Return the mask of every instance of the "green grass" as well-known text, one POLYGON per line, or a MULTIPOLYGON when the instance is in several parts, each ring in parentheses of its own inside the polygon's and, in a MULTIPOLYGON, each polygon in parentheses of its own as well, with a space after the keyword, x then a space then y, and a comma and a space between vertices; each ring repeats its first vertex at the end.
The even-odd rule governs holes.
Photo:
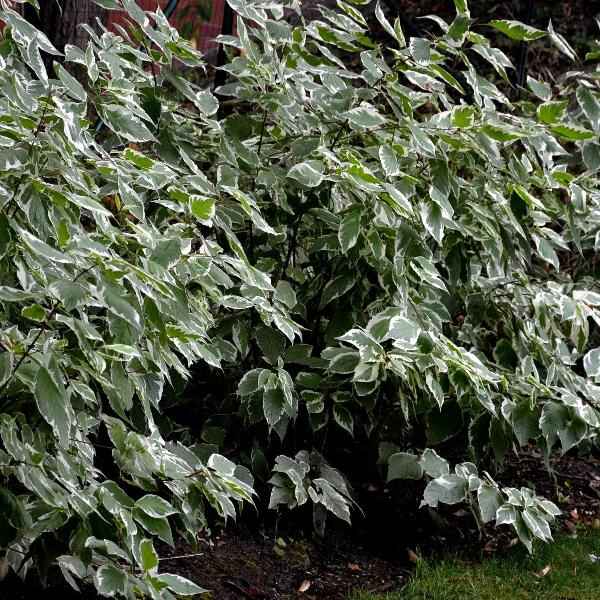
POLYGON ((600 555, 600 532, 592 530, 582 530, 576 538, 559 536, 554 544, 536 546, 534 555, 530 557, 523 549, 517 547, 506 556, 484 559, 481 563, 456 559, 448 559, 437 561, 420 561, 413 577, 407 587, 397 594, 378 595, 357 591, 350 600, 576 600, 598 600, 600 596, 600 562, 592 563, 589 554, 600 555), (538 576, 546 566, 550 566, 550 570, 546 576, 538 576))

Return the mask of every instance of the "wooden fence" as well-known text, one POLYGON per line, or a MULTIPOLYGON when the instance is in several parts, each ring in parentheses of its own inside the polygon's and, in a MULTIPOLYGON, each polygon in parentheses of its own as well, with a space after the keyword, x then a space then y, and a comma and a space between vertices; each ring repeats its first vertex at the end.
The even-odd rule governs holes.
MULTIPOLYGON (((179 0, 177 7, 170 20, 172 24, 179 28, 183 26, 187 20, 191 20, 193 29, 193 38, 196 42, 198 48, 210 58, 211 54, 214 54, 217 48, 217 44, 214 40, 221 33, 223 18, 225 0, 212 0, 212 8, 210 21, 202 21, 195 16, 195 7, 198 3, 198 0, 179 0)), ((168 0, 137 0, 138 5, 145 10, 154 11, 159 6, 163 9, 169 4, 168 0)), ((110 12, 108 20, 108 26, 123 20, 123 15, 116 12, 110 12)))
MULTIPOLYGON (((197 48, 207 55, 208 60, 215 57, 218 46, 215 39, 222 31, 225 0, 212 0, 211 16, 208 21, 200 19, 196 10, 199 0, 179 0, 176 9, 170 18, 170 22, 180 30, 186 23, 192 26, 192 38, 195 42, 197 48)), ((164 10, 169 5, 169 0, 136 0, 139 6, 145 10, 155 11, 158 6, 164 10)), ((124 24, 125 14, 109 10, 106 24, 109 28, 116 23, 124 24)), ((14 9, 20 12, 23 5, 15 3, 14 9)), ((0 31, 4 28, 4 23, 0 21, 0 31)), ((56 0, 41 0, 47 2, 56 0)))

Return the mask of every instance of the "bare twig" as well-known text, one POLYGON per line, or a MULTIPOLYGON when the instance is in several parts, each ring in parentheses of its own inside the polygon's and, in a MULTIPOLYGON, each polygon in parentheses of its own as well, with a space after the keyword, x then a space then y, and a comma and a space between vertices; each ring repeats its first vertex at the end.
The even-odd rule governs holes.
POLYGON ((190 553, 192 554, 188 554, 176 556, 163 557, 159 558, 159 561, 165 561, 178 560, 182 559, 189 558, 199 557, 204 555, 204 553, 190 553))

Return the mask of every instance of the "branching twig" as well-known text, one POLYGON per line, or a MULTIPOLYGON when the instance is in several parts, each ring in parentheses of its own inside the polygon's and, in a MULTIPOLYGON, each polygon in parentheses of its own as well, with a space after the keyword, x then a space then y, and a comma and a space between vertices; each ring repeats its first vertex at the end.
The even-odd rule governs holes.
MULTIPOLYGON (((14 368, 8 378, 0 387, 0 398, 2 397, 6 389, 9 385, 24 361, 29 357, 41 336, 46 330, 60 307, 61 303, 58 299, 54 304, 45 320, 40 326, 39 330, 32 341, 29 344, 17 362, 14 368)), ((93 265, 81 271, 72 281, 76 282, 88 272, 92 270, 97 265, 93 265)))

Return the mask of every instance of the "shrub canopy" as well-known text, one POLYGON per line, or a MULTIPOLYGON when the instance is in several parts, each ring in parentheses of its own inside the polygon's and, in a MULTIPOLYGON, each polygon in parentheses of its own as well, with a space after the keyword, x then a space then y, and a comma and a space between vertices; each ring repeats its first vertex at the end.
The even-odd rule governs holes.
MULTIPOLYGON (((389 479, 427 477, 423 504, 468 502, 479 523, 510 524, 530 550, 534 538, 548 540, 557 507, 526 489, 503 488, 471 461, 451 467, 434 448, 468 431, 469 446, 461 454, 477 461, 534 441, 547 456, 594 440, 598 429, 600 292, 595 276, 599 231, 600 106, 595 75, 574 70, 558 86, 530 78, 524 91, 511 87, 512 61, 488 41, 489 26, 472 29, 466 0, 456 0, 456 18, 449 24, 433 16, 441 31, 435 39, 405 38, 399 21, 390 22, 380 7, 375 11, 387 43, 374 41, 358 8, 365 0, 338 1, 339 11, 323 10, 322 19, 292 28, 284 18, 284 6, 298 10, 297 1, 228 0, 238 14, 237 37, 221 37, 230 52, 229 82, 212 94, 188 76, 203 66, 202 58, 170 25, 160 10, 146 14, 131 0, 101 0, 103 7, 128 11, 131 29, 94 34, 87 48, 66 47, 64 60, 48 74, 41 53, 59 56, 50 41, 3 2, 0 17, 7 25, 0 46, 0 321, 0 507, 0 550, 11 568, 22 575, 57 563, 71 584, 92 578, 100 594, 133 598, 140 594, 165 600, 202 591, 194 583, 159 571, 154 538, 173 544, 174 529, 193 541, 213 510, 223 518, 235 517, 237 504, 253 502, 253 475, 264 476, 267 438, 279 436, 291 451, 275 459, 270 507, 313 504, 317 523, 326 511, 349 522, 354 499, 344 475, 327 463, 327 432, 335 427, 378 448, 389 479), (236 465, 208 444, 189 445, 164 416, 160 399, 199 363, 234 382, 236 410, 254 440, 246 465, 236 465), (410 444, 410 429, 424 431, 427 446, 410 444)), ((516 40, 548 39, 575 60, 573 49, 551 26, 545 32, 513 21, 493 21, 490 26, 516 40)))

